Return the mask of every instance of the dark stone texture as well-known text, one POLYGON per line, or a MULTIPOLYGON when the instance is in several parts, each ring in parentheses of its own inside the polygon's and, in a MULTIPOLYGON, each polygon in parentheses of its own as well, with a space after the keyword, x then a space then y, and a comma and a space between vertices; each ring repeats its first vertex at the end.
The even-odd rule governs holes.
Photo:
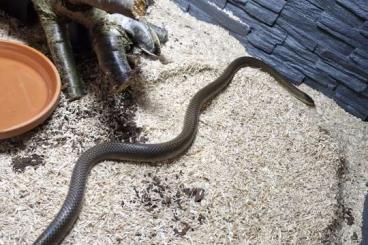
MULTIPOLYGON (((231 2, 228 2, 225 8, 227 11, 232 12, 235 16, 239 18, 245 23, 249 26, 252 31, 250 32, 258 32, 256 31, 266 32, 270 34, 274 38, 280 41, 281 42, 286 39, 288 35, 286 31, 285 31, 280 28, 276 28, 275 26, 271 27, 256 19, 255 19, 242 9, 231 3, 233 1, 229 1, 231 2)), ((244 38, 239 39, 240 40, 244 38)))
POLYGON ((342 85, 340 85, 336 90, 335 96, 335 100, 339 103, 343 103, 349 106, 349 108, 352 108, 351 112, 357 116, 367 121, 368 117, 368 103, 366 103, 366 99, 362 97, 358 94, 342 85))
POLYGON ((290 35, 284 40, 286 41, 282 44, 287 48, 288 48, 292 50, 300 56, 300 57, 310 61, 311 62, 315 63, 319 58, 318 55, 315 54, 307 50, 301 43, 291 36, 290 35))
POLYGON ((334 89, 329 89, 329 88, 323 85, 319 82, 316 81, 310 78, 306 78, 304 81, 304 83, 311 87, 315 88, 316 89, 324 94, 330 98, 333 98, 335 93, 333 90, 334 89))
POLYGON ((362 69, 358 66, 355 65, 350 58, 324 48, 317 48, 316 53, 321 57, 328 63, 337 68, 345 73, 355 77, 365 83, 368 83, 368 73, 366 70, 362 69))
POLYGON ((328 1, 324 0, 308 0, 306 1, 313 5, 321 9, 322 10, 326 8, 329 5, 328 1))
POLYGON ((270 26, 272 26, 276 20, 278 16, 279 15, 271 11, 252 1, 248 1, 243 9, 250 15, 256 19, 270 26))
POLYGON ((253 46, 249 46, 248 48, 248 52, 252 55, 257 55, 258 58, 262 60, 269 65, 275 68, 286 78, 291 81, 293 81, 293 83, 298 85, 302 83, 305 77, 301 72, 294 68, 289 65, 285 62, 275 56, 270 56, 266 53, 261 51, 253 46))
MULTIPOLYGON (((306 1, 294 0, 289 0, 286 5, 283 12, 280 14, 284 16, 287 15, 292 18, 299 22, 304 22, 302 21, 307 20, 315 26, 315 22, 320 18, 321 13, 323 13, 323 10, 314 5, 311 4, 306 1)), ((300 26, 301 29, 304 26, 300 26)))
POLYGON ((343 108, 354 115, 368 121, 368 7, 367 0, 279 0, 173 0, 184 7, 189 4, 187 11, 203 20, 221 25, 229 30, 247 49, 250 55, 257 57, 276 69, 286 78, 296 84, 304 83, 320 91, 333 99, 343 108), (222 9, 230 12, 235 16, 241 19, 242 23, 231 18, 223 11, 213 6, 209 2, 214 3, 222 9))
POLYGON ((354 47, 361 48, 364 44, 368 42, 368 40, 361 35, 357 29, 351 27, 345 23, 343 19, 338 19, 327 13, 323 13, 317 25, 321 28, 329 33, 335 37, 354 47))
POLYGON ((366 36, 364 37, 368 38, 368 21, 366 21, 362 26, 360 30, 361 35, 366 36))
POLYGON ((210 22, 208 23, 218 24, 215 20, 210 17, 207 13, 195 5, 188 4, 188 12, 194 16, 195 16, 199 19, 203 21, 210 22))
POLYGON ((368 69, 368 51, 367 51, 360 49, 355 49, 350 55, 350 59, 359 67, 363 69, 368 69))
POLYGON ((289 35, 293 37, 297 40, 304 46, 311 51, 315 50, 317 46, 317 42, 313 40, 311 36, 308 33, 301 29, 294 26, 295 25, 291 24, 298 20, 288 20, 283 18, 279 18, 277 22, 277 23, 280 27, 281 28, 287 31, 289 35))
POLYGON ((181 9, 185 12, 187 12, 189 9, 189 2, 186 0, 176 0, 176 1, 181 9))
POLYGON ((367 84, 356 78, 351 76, 350 75, 343 72, 337 68, 321 60, 319 60, 316 64, 317 71, 318 70, 326 73, 341 83, 347 86, 355 91, 360 92, 364 91, 367 88, 367 84))
POLYGON ((228 29, 233 32, 237 33, 240 35, 246 36, 250 30, 248 25, 239 22, 230 17, 230 16, 209 3, 208 1, 204 0, 191 0, 189 1, 190 5, 189 11, 190 9, 190 12, 193 7, 197 7, 202 11, 208 14, 208 15, 213 20, 209 22, 214 22, 228 29))
POLYGON ((337 40, 334 36, 327 32, 315 31, 318 30, 317 24, 320 17, 323 12, 320 9, 316 8, 312 5, 309 6, 304 3, 296 6, 299 8, 293 6, 297 5, 291 0, 285 7, 277 21, 277 23, 282 28, 288 32, 288 34, 294 37, 312 52, 316 48, 317 44, 323 44, 323 46, 327 46, 344 54, 350 54, 353 48, 348 44, 340 40, 337 40))
POLYGON ((366 90, 360 93, 363 97, 368 98, 368 89, 366 89, 366 90))
POLYGON ((227 0, 209 0, 214 3, 222 9, 225 7, 227 0))
POLYGON ((357 1, 355 2, 351 0, 337 0, 336 2, 347 9, 354 13, 355 15, 360 17, 364 19, 368 19, 368 6, 367 2, 359 1, 361 2, 357 1))
MULTIPOLYGON (((331 15, 337 19, 345 21, 344 22, 344 23, 353 28, 354 28, 361 25, 362 24, 364 20, 345 7, 339 4, 334 4, 335 0, 332 0, 332 3, 326 5, 325 12, 331 15)), ((358 0, 351 0, 350 3, 352 4, 358 0)), ((331 1, 329 0, 330 1, 325 1, 327 2, 331 1)))
POLYGON ((276 46, 278 44, 282 43, 283 40, 276 38, 270 33, 262 31, 257 31, 259 32, 252 32, 246 37, 248 37, 248 41, 254 46, 262 50, 267 53, 271 54, 276 46))
POLYGON ((266 8, 276 13, 280 13, 286 3, 286 1, 284 0, 276 0, 272 1, 266 0, 254 0, 252 1, 256 2, 266 8))
POLYGON ((280 57, 283 62, 285 62, 298 71, 308 77, 311 78, 322 85, 330 89, 334 89, 337 85, 336 79, 334 79, 325 72, 324 71, 316 72, 316 65, 317 60, 314 62, 304 58, 303 56, 300 56, 292 50, 284 46, 278 46, 274 51, 275 56, 280 57))

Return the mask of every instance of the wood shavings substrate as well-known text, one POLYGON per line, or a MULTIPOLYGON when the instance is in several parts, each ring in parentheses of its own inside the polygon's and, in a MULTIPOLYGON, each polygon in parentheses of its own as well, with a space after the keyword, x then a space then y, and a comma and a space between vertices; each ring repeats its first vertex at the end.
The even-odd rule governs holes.
MULTIPOLYGON (((156 166, 143 164, 105 162, 94 168, 90 177, 84 205, 79 220, 63 244, 258 244, 293 243, 304 244, 319 243, 329 235, 330 226, 336 220, 340 159, 339 142, 326 131, 319 110, 309 108, 291 96, 279 86, 271 76, 257 69, 246 68, 239 72, 228 89, 218 96, 202 113, 197 139, 187 154, 179 159, 156 166), (195 188, 205 191, 203 197, 192 195, 195 188)), ((159 0, 149 11, 148 20, 160 25, 164 24, 169 32, 169 41, 163 48, 163 53, 171 63, 164 65, 157 61, 142 59, 141 78, 132 85, 131 103, 124 102, 126 97, 115 96, 110 104, 103 101, 96 87, 102 79, 96 66, 88 67, 88 78, 92 84, 88 95, 79 101, 69 102, 63 97, 58 108, 51 119, 41 128, 21 138, 0 143, 0 244, 31 243, 55 215, 64 200, 73 166, 80 153, 95 144, 114 138, 115 129, 120 129, 118 140, 159 142, 170 139, 179 133, 186 106, 190 98, 197 90, 217 77, 228 63, 237 57, 246 54, 244 48, 225 31, 218 27, 200 22, 181 12, 175 4, 167 0, 159 0), (27 167, 24 172, 14 172, 12 162, 14 158, 25 157, 33 154, 41 155, 44 161, 39 166, 27 167), (119 128, 120 123, 124 124, 124 129, 119 128), (128 139, 122 136, 129 132, 128 139)), ((319 93, 308 90, 314 97, 323 98, 319 93)), ((337 106, 331 103, 332 111, 341 111, 337 106)), ((13 38, 29 41, 24 37, 20 38, 15 33, 13 38)), ((330 103, 324 98, 316 103, 330 103)), ((341 117, 352 117, 340 112, 341 117)))

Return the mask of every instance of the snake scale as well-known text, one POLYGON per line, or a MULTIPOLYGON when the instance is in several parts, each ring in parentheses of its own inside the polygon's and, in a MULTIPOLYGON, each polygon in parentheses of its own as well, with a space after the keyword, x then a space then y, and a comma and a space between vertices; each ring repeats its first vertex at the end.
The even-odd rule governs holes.
POLYGON ((78 160, 74 168, 71 179, 69 190, 66 198, 60 210, 54 219, 37 239, 34 244, 58 244, 62 242, 65 237, 72 228, 79 215, 82 205, 88 177, 91 170, 97 163, 107 160, 147 162, 154 162, 161 161, 178 157, 186 152, 193 142, 197 132, 200 113, 203 105, 212 99, 228 86, 231 81, 238 70, 244 67, 260 68, 273 75, 281 86, 298 99, 309 106, 314 106, 314 102, 312 98, 284 79, 277 71, 270 67, 260 60, 250 57, 241 57, 234 60, 217 79, 201 89, 192 97, 187 108, 181 133, 171 140, 163 143, 154 144, 104 143, 93 147, 86 151, 78 160))

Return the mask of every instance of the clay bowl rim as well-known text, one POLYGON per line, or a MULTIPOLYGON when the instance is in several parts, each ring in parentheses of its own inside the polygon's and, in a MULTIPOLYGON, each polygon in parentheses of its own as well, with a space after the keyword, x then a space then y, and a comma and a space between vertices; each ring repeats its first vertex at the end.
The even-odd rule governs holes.
POLYGON ((17 48, 21 50, 23 49, 27 50, 35 56, 37 56, 43 60, 49 67, 44 69, 47 71, 50 67, 52 72, 47 72, 48 75, 50 75, 50 80, 46 82, 46 86, 50 88, 49 82, 51 81, 56 85, 54 90, 51 90, 51 97, 47 100, 45 105, 41 111, 34 116, 25 121, 3 130, 0 128, 0 140, 9 138, 17 136, 29 131, 33 129, 43 123, 51 114, 55 109, 61 93, 61 80, 60 75, 56 67, 47 56, 42 53, 36 49, 25 44, 16 41, 8 40, 0 40, 0 47, 3 46, 7 47, 11 46, 17 48))

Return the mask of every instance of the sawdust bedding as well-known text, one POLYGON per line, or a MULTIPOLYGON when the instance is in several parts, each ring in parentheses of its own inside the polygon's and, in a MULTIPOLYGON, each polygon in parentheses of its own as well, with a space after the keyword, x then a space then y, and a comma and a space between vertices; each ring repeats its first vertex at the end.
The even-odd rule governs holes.
MULTIPOLYGON (((306 107, 277 85, 272 77, 257 69, 245 68, 236 75, 230 87, 211 103, 202 113, 197 139, 187 154, 179 159, 154 166, 143 164, 104 162, 93 169, 90 177, 83 209, 78 221, 64 244, 261 244, 287 243, 310 244, 329 239, 339 206, 337 201, 341 156, 337 140, 326 130, 318 110, 306 107)), ((93 57, 82 62, 79 68, 89 85, 89 94, 78 101, 68 102, 63 95, 55 113, 42 127, 21 137, 0 142, 0 244, 27 244, 34 240, 54 216, 63 202, 74 163, 82 152, 95 144, 109 140, 132 142, 159 142, 173 138, 180 130, 186 104, 197 90, 215 78, 231 60, 246 53, 243 47, 224 30, 198 21, 182 12, 169 0, 160 0, 150 9, 149 20, 160 25, 164 24, 169 32, 169 40, 162 51, 170 63, 166 65, 143 58, 141 76, 126 93, 113 96, 103 92, 98 68, 93 57)), ((40 27, 30 29, 4 17, 1 22, 1 35, 6 38, 19 39, 47 52, 43 39, 32 36, 40 27)), ((317 97, 323 97, 309 89, 317 97)))

